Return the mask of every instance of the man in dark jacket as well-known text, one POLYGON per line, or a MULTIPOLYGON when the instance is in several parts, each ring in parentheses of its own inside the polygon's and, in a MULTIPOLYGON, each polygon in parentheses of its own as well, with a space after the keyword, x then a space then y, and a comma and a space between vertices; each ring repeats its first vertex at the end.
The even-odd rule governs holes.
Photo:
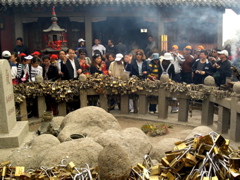
POLYGON ((20 37, 19 36, 16 40, 16 45, 13 50, 14 52, 18 53, 18 55, 22 53, 25 53, 27 56, 29 54, 28 47, 23 44, 23 39, 20 37))
POLYGON ((226 78, 230 78, 232 74, 231 65, 231 64, 228 59, 228 52, 227 50, 223 50, 219 52, 218 53, 221 60, 216 62, 213 66, 214 78, 217 85, 218 86, 219 86, 226 83, 226 78))
POLYGON ((43 76, 44 80, 55 81, 60 77, 59 73, 58 72, 58 68, 55 66, 51 64, 49 56, 46 55, 42 57, 43 67, 43 76))
POLYGON ((61 79, 68 80, 72 79, 77 80, 80 73, 81 75, 82 71, 82 70, 78 60, 76 60, 75 55, 75 53, 73 49, 69 49, 67 53, 67 55, 68 59, 65 61, 63 63, 61 69, 62 67, 62 71, 64 75, 65 76, 61 79))

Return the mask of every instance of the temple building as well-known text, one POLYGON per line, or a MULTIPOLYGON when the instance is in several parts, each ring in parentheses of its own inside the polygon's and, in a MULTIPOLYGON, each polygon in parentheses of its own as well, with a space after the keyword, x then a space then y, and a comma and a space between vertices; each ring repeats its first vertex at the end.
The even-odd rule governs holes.
POLYGON ((148 35, 152 35, 160 47, 161 43, 161 35, 167 35, 168 47, 174 44, 182 45, 187 44, 195 45, 202 44, 207 48, 222 47, 222 33, 223 15, 226 8, 230 8, 239 14, 240 4, 237 0, 64 0, 0 0, 0 51, 7 50, 12 51, 17 37, 22 37, 24 40, 24 44, 28 46, 30 51, 41 50, 45 47, 44 34, 43 30, 48 28, 52 25, 51 16, 52 8, 54 5, 59 27, 66 30, 66 38, 67 46, 74 48, 78 46, 78 39, 82 38, 86 40, 86 46, 89 53, 95 38, 99 38, 105 46, 108 39, 112 39, 116 42, 120 37, 125 44, 129 45, 135 42, 143 48, 147 41, 148 35))

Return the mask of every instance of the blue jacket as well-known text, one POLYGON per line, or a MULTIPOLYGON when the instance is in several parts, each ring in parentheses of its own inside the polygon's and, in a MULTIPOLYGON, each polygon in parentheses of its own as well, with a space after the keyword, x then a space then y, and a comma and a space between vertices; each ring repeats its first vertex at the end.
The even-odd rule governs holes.
MULTIPOLYGON (((147 78, 147 74, 143 74, 143 76, 140 76, 139 73, 138 69, 137 60, 135 59, 133 60, 132 60, 131 64, 127 64, 126 68, 125 69, 125 70, 130 72, 130 76, 133 76, 134 75, 142 79, 146 79, 147 78)), ((148 73, 148 64, 146 60, 143 60, 142 67, 142 72, 147 71, 148 73)))

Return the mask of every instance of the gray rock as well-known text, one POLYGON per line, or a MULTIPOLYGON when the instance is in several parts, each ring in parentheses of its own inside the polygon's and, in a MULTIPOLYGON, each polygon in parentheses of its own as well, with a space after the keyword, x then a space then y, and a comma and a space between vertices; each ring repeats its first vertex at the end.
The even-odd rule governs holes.
POLYGON ((189 138, 193 138, 195 134, 202 134, 204 136, 208 134, 213 131, 212 129, 207 126, 197 126, 199 127, 194 128, 186 138, 187 139, 189 138))
POLYGON ((11 162, 12 166, 23 166, 27 169, 31 169, 32 168, 34 169, 39 168, 41 162, 44 157, 47 156, 48 151, 53 147, 59 145, 60 143, 58 139, 52 135, 48 134, 43 134, 33 139, 29 144, 29 145, 15 151, 12 154, 9 158, 10 162, 11 162))
POLYGON ((127 152, 119 145, 115 143, 111 144, 110 144, 103 149, 100 153, 98 158, 98 162, 99 174, 101 180, 126 180, 130 173, 131 169, 131 163, 127 152))
POLYGON ((152 147, 152 146, 147 135, 143 133, 140 129, 136 128, 127 128, 121 131, 112 130, 108 130, 105 132, 99 135, 99 137, 95 138, 96 141, 104 147, 105 147, 112 143, 116 143, 117 142, 128 154, 131 161, 132 166, 134 166, 138 163, 143 161, 143 157, 148 153, 149 153, 152 147))
POLYGON ((162 157, 166 156, 165 155, 165 152, 168 151, 172 151, 175 146, 174 143, 180 141, 180 139, 174 138, 165 138, 161 140, 155 145, 154 145, 150 153, 150 157, 153 159, 155 159, 160 162, 162 157))
POLYGON ((183 140, 187 138, 186 137, 193 131, 190 129, 185 130, 181 131, 178 135, 178 138, 183 140))
POLYGON ((73 161, 72 162, 78 167, 85 167, 85 163, 87 163, 90 167, 94 167, 97 166, 98 158, 100 152, 103 148, 102 146, 97 143, 91 138, 81 138, 83 139, 78 139, 64 142, 56 146, 49 149, 48 154, 45 156, 40 164, 41 166, 50 167, 58 165, 62 159, 66 159, 69 162, 73 161))
POLYGON ((111 129, 120 130, 121 128, 117 120, 112 114, 108 113, 103 109, 95 106, 89 106, 87 107, 81 108, 68 114, 64 119, 61 125, 61 131, 59 135, 58 136, 59 140, 62 142, 67 140, 71 134, 84 134, 88 136, 86 137, 95 137, 109 129, 111 129))

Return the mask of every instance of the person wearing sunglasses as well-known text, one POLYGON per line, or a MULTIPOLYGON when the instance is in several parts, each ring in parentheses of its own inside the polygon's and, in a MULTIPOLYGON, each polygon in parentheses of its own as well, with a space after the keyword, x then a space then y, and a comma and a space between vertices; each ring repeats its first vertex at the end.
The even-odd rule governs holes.
POLYGON ((146 57, 143 50, 142 49, 138 49, 137 51, 136 49, 136 54, 134 58, 135 59, 129 58, 129 61, 127 63, 127 67, 126 65, 125 70, 130 72, 130 76, 132 76, 134 75, 140 78, 141 79, 146 79, 148 74, 148 64, 146 60, 146 57))

